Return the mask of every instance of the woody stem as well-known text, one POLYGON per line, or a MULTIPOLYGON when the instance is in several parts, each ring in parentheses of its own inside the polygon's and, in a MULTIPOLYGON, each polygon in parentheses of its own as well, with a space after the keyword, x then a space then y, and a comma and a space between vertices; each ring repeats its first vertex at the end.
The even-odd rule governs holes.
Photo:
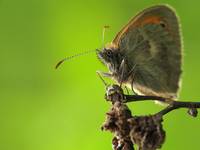
POLYGON ((161 115, 162 116, 168 113, 169 112, 170 112, 176 109, 183 108, 200 108, 200 102, 189 102, 177 101, 173 101, 170 105, 156 114, 157 115, 161 115))
POLYGON ((156 114, 156 115, 160 115, 162 116, 168 113, 169 112, 179 108, 200 108, 200 102, 187 102, 179 101, 175 101, 171 99, 166 99, 162 97, 153 96, 149 96, 135 95, 124 95, 124 101, 125 103, 130 102, 144 101, 155 100, 168 104, 170 105, 156 114))

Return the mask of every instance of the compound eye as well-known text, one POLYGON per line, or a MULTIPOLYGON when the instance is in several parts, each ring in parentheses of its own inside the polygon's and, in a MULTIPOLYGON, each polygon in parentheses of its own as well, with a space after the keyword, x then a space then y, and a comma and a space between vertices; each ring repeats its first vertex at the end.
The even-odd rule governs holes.
POLYGON ((108 50, 107 49, 106 54, 108 57, 112 57, 112 51, 110 50, 108 50))

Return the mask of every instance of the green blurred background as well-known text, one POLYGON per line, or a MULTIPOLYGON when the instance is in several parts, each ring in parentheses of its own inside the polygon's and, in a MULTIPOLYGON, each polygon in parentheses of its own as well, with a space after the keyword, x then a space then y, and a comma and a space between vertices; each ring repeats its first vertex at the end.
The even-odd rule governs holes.
MULTIPOLYGON (((106 103, 104 99, 105 88, 96 74, 96 70, 107 70, 96 58, 95 53, 85 56, 77 58, 63 64, 60 69, 54 71, 54 67, 58 60, 64 57, 88 50, 100 48, 102 44, 102 27, 109 24, 111 27, 106 34, 105 41, 109 43, 120 29, 133 16, 139 11, 153 4, 167 3, 173 6, 177 11, 180 17, 184 39, 184 72, 180 99, 196 101, 200 101, 200 94, 199 90, 200 74, 199 68, 200 62, 200 22, 199 18, 200 12, 199 5, 200 1, 192 1, 170 0, 166 1, 146 0, 83 0, 0 0, 0 150, 94 150, 106 150, 111 149, 111 144, 112 134, 108 132, 101 132, 100 128, 105 118, 105 114, 110 107, 110 104, 106 103)), ((200 121, 199 117, 195 119, 186 114, 187 109, 180 109, 165 116, 164 127, 167 132, 167 138, 162 150, 185 150, 189 149, 196 150, 200 150, 200 121)), ((151 102, 141 102, 141 103, 129 105, 134 114, 151 114, 163 108, 159 106, 151 102)))

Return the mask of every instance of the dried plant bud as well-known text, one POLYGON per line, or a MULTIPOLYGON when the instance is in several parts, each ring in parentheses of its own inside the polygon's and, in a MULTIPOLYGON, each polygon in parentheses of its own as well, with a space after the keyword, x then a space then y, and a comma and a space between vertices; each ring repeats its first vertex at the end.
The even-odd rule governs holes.
POLYGON ((118 140, 115 136, 112 141, 112 146, 113 150, 115 150, 119 149, 119 145, 118 140))
POLYGON ((126 105, 118 101, 114 103, 111 109, 106 115, 106 120, 102 127, 102 129, 112 131, 110 132, 114 133, 115 137, 112 142, 113 148, 115 150, 133 150, 133 144, 131 140, 129 135, 130 131, 128 120, 129 119, 132 117, 131 112, 126 105))
POLYGON ((113 150, 134 150, 133 144, 130 140, 126 141, 127 140, 122 140, 122 141, 116 137, 114 137, 112 141, 112 146, 113 150))
POLYGON ((121 102, 122 102, 124 97, 122 88, 120 86, 113 84, 115 85, 111 85, 107 87, 106 92, 105 98, 107 101, 111 101, 113 104, 118 101, 121 102))
POLYGON ((197 117, 198 113, 198 112, 197 108, 189 108, 188 110, 188 114, 192 116, 193 117, 197 117))
POLYGON ((132 117, 131 112, 125 104, 119 102, 115 102, 111 109, 107 114, 106 112, 106 120, 102 127, 102 129, 107 130, 111 130, 109 131, 113 132, 118 136, 124 134, 124 135, 128 133, 126 132, 129 132, 129 128, 127 120, 132 117), (118 132, 120 133, 119 135, 117 134, 118 132))
POLYGON ((132 142, 138 145, 140 149, 141 150, 156 150, 157 148, 161 148, 161 147, 164 142, 165 136, 165 132, 162 127, 162 118, 158 117, 160 116, 150 116, 134 117, 130 119, 129 119, 131 131, 130 130, 130 135, 132 142))
POLYGON ((130 141, 125 141, 124 145, 122 150, 134 150, 133 143, 130 141))

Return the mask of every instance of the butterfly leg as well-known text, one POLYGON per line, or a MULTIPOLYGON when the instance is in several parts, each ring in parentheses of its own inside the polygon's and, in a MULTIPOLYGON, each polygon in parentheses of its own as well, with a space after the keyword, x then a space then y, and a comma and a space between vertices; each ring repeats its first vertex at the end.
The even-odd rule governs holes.
POLYGON ((112 78, 113 76, 113 74, 105 72, 100 71, 96 71, 96 72, 104 77, 107 77, 112 78))
POLYGON ((120 86, 122 85, 123 81, 125 81, 128 76, 127 75, 127 65, 125 60, 124 58, 121 62, 119 69, 119 74, 120 74, 119 78, 119 82, 120 86))
POLYGON ((131 82, 131 88, 132 92, 136 95, 138 95, 137 92, 136 93, 133 87, 133 79, 131 82))
POLYGON ((129 91, 126 85, 125 87, 127 95, 129 95, 129 91))
POLYGON ((125 60, 123 59, 121 63, 119 69, 120 74, 121 73, 119 80, 120 80, 120 87, 122 84, 124 76, 125 64, 125 60))

